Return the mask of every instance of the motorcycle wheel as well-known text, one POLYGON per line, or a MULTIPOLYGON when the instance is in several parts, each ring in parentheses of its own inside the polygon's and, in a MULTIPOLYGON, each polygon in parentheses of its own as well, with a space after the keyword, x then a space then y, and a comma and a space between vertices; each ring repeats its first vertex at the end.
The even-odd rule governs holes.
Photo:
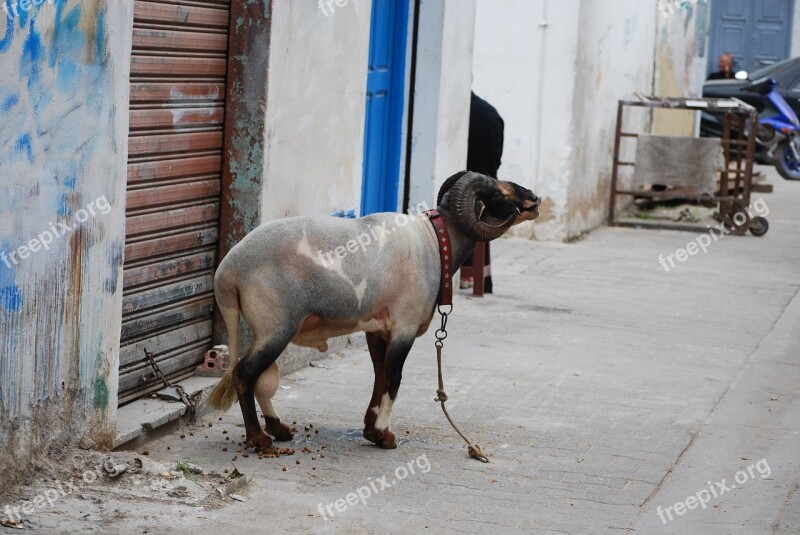
POLYGON ((778 148, 775 153, 775 167, 779 174, 786 180, 800 180, 800 163, 796 160, 788 142, 783 142, 778 148))

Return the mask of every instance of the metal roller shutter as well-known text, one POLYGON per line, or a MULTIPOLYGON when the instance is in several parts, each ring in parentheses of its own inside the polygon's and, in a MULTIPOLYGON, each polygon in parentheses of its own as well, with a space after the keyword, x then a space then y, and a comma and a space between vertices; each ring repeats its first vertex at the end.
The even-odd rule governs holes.
POLYGON ((119 398, 120 405, 161 387, 146 359, 144 348, 154 353, 157 364, 169 379, 189 376, 211 344, 213 299, 212 277, 217 255, 230 4, 230 0, 154 1, 135 0, 131 65, 130 119, 123 310, 121 338, 119 398))

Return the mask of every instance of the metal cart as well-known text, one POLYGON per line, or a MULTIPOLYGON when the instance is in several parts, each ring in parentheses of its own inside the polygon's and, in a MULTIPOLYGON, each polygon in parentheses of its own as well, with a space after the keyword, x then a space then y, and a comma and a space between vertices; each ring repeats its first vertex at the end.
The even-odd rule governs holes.
POLYGON ((680 199, 699 202, 707 206, 718 206, 713 216, 736 234, 743 235, 748 231, 757 236, 763 236, 768 230, 768 221, 760 216, 752 217, 747 209, 750 205, 751 193, 755 191, 772 192, 770 185, 753 184, 753 172, 756 135, 755 128, 747 127, 758 123, 758 114, 755 108, 737 99, 698 99, 655 97, 640 97, 640 100, 619 100, 618 107, 608 217, 608 225, 691 231, 707 231, 704 226, 681 223, 618 220, 616 210, 618 196, 645 198, 658 202, 680 199), (619 171, 622 166, 634 167, 636 162, 620 161, 622 138, 638 139, 641 134, 622 131, 625 107, 630 107, 715 113, 723 115, 723 136, 721 140, 725 164, 719 178, 719 187, 714 195, 698 193, 689 189, 658 191, 619 189, 619 171), (744 214, 744 221, 736 214, 744 214))

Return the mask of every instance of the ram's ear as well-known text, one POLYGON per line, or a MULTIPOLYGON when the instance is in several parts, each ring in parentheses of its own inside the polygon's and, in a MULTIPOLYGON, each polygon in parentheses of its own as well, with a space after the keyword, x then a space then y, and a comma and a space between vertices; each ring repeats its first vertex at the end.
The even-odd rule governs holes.
POLYGON ((475 213, 476 211, 476 216, 478 220, 482 220, 483 219, 483 215, 485 211, 486 206, 485 205, 482 201, 478 200, 476 200, 475 207, 476 205, 475 213))

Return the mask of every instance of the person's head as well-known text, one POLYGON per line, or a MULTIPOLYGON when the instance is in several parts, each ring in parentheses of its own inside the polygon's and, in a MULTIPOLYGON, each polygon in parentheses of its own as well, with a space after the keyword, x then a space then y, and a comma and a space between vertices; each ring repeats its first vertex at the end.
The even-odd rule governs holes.
POLYGON ((731 54, 725 53, 720 56, 718 63, 719 71, 728 75, 732 75, 733 71, 734 62, 734 58, 731 54))

